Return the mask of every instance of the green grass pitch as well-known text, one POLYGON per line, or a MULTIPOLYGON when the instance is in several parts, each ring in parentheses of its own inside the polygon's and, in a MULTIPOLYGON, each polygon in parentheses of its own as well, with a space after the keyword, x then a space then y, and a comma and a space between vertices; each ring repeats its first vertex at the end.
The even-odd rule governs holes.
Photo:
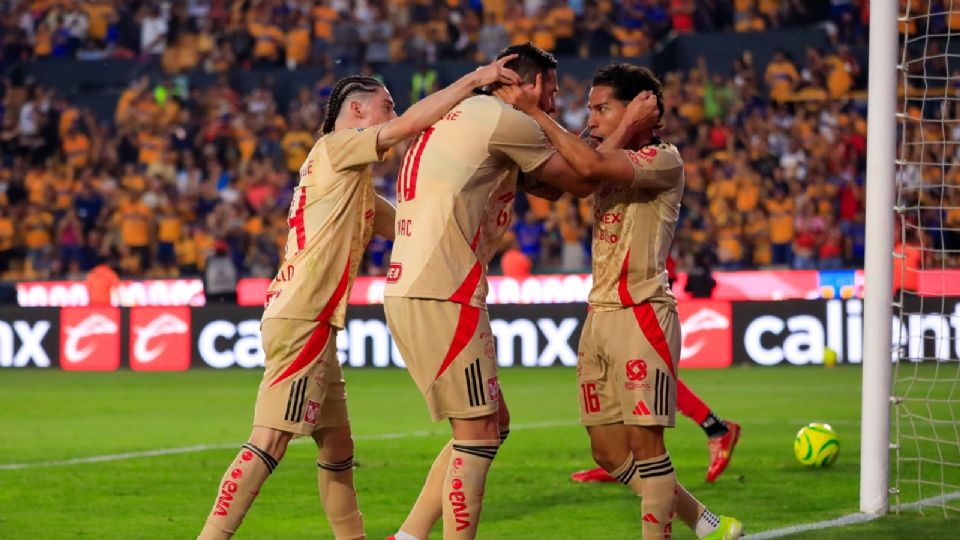
MULTIPOLYGON (((157 374, 122 372, 103 374, 8 370, 0 372, 0 464, 32 463, 202 445, 225 445, 218 449, 99 462, 6 470, 0 466, 0 539, 193 539, 213 502, 221 474, 248 434, 259 371, 197 371, 157 374)), ((681 482, 715 512, 738 516, 752 533, 855 513, 858 503, 860 370, 856 368, 735 368, 718 371, 686 371, 683 378, 722 416, 743 423, 743 435, 732 464, 714 485, 704 481, 708 450, 702 430, 678 413, 676 429, 669 432, 667 442, 681 482), (799 427, 812 420, 832 423, 839 435, 842 453, 833 468, 816 470, 799 467, 792 454, 792 440, 799 427)), ((573 369, 504 369, 500 378, 511 409, 514 430, 490 471, 479 539, 623 539, 640 537, 639 500, 618 484, 582 485, 569 481, 570 472, 592 465, 587 438, 579 425, 573 369)), ((414 501, 431 460, 449 437, 447 425, 430 423, 418 392, 404 370, 347 370, 349 403, 356 441, 356 483, 369 539, 383 538, 394 531, 414 501)), ((315 448, 305 441, 295 442, 259 497, 236 538, 241 539, 286 539, 331 538, 316 492, 315 448)), ((926 516, 910 513, 865 524, 807 533, 795 538, 947 538, 955 536, 959 520, 933 509, 926 516)), ((677 521, 674 539, 689 539, 695 536, 677 521)))

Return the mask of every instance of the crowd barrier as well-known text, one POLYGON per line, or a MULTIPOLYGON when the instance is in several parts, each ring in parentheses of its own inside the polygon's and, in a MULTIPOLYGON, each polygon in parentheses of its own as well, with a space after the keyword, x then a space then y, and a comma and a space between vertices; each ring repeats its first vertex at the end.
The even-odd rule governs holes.
MULTIPOLYGON (((260 340, 260 308, 225 305, 210 305, 199 307, 178 306, 29 308, 0 307, 0 368, 37 368, 76 371, 108 371, 127 368, 136 371, 178 371, 194 368, 259 368, 265 362, 260 340)), ((683 340, 680 368, 725 368, 737 363, 763 366, 822 364, 826 347, 836 352, 838 363, 859 364, 863 357, 863 301, 856 299, 760 301, 690 300, 679 303, 683 340)), ((554 304, 500 304, 488 306, 498 361, 504 367, 576 366, 578 338, 588 311, 583 303, 554 304)), ((910 357, 949 360, 960 359, 960 296, 930 302, 917 297, 907 304, 908 314, 902 323, 898 314, 892 320, 894 345, 909 347, 910 357)), ((337 335, 336 344, 340 361, 347 366, 358 368, 405 367, 385 322, 382 305, 350 306, 346 327, 337 335)))
MULTIPOLYGON (((717 285, 712 298, 731 301, 836 298, 854 298, 863 297, 863 270, 810 271, 772 270, 714 272, 717 285)), ((588 274, 540 274, 521 278, 489 276, 488 304, 549 304, 585 302, 592 285, 592 276, 588 274)), ((207 304, 201 279, 122 280, 114 295, 113 305, 120 307, 151 306, 202 306, 207 304)), ((22 307, 79 307, 88 305, 89 295, 83 281, 25 281, 15 283, 17 304, 22 307)), ((960 296, 960 270, 954 271, 928 271, 921 273, 919 281, 922 294, 960 296)), ((351 305, 382 304, 385 281, 383 277, 357 277, 348 298, 351 305)), ((270 279, 239 279, 237 290, 238 303, 243 306, 262 307, 270 279)), ((684 291, 688 274, 680 272, 673 288, 678 299, 685 300, 690 296, 684 291)))

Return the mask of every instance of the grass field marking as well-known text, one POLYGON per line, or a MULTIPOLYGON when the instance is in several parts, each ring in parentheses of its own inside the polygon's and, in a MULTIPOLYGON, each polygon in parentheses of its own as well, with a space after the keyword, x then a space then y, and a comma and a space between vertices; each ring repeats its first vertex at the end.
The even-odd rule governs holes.
POLYGON ((85 457, 62 460, 28 463, 0 464, 0 470, 16 470, 65 466, 124 460, 151 457, 216 450, 239 447, 241 443, 236 444, 198 445, 184 447, 160 449, 85 457))
POLYGON ((947 493, 942 495, 925 499, 911 503, 903 504, 893 508, 894 511, 901 510, 916 510, 923 506, 938 505, 955 500, 960 499, 960 491, 956 491, 951 493, 947 493))
MULTIPOLYGON (((229 443, 227 444, 209 444, 121 453, 76 458, 41 462, 0 464, 0 471, 9 470, 17 470, 77 465, 172 455, 237 448, 243 443, 229 443)), ((435 430, 420 430, 412 432, 369 434, 354 435, 354 441, 366 441, 389 440, 408 438, 420 438, 444 434, 439 428, 435 430)), ((550 421, 535 423, 518 424, 510 426, 512 430, 542 429, 579 425, 578 421, 572 419, 561 421, 550 421)), ((768 419, 739 419, 744 424, 778 425, 787 424, 805 425, 806 421, 798 420, 775 421, 768 419)), ((833 422, 834 425, 860 425, 855 420, 844 422, 833 422)), ((293 441, 293 443, 309 441, 306 437, 293 441)))
POLYGON ((879 516, 860 513, 854 513, 838 518, 819 522, 796 525, 762 532, 757 534, 749 534, 741 538, 744 540, 767 540, 813 530, 817 530, 868 522, 878 518, 879 516))
MULTIPOLYGON (((172 455, 238 448, 244 443, 230 443, 228 444, 209 444, 102 455, 42 462, 0 464, 0 470, 17 470, 77 465, 172 455)), ((354 435, 354 441, 371 441, 416 438, 445 435, 445 431, 437 429, 435 430, 421 430, 410 432, 370 434, 366 435, 354 435)), ((510 430, 517 431, 570 426, 580 424, 575 420, 566 420, 512 425, 510 430)), ((304 443, 311 440, 305 436, 292 442, 291 444, 304 443)))
MULTIPOLYGON (((860 513, 853 513, 839 518, 818 522, 791 526, 762 532, 757 534, 743 536, 743 540, 765 540, 778 538, 803 532, 844 526, 872 521, 883 516, 860 513)), ((960 491, 933 497, 891 508, 892 511, 903 510, 915 510, 922 506, 942 504, 953 500, 960 499, 960 491)))

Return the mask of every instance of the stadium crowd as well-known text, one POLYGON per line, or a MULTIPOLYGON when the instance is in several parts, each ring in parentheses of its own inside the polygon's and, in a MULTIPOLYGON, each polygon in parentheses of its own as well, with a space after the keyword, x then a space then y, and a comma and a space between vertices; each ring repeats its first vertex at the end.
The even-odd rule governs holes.
POLYGON ((841 43, 863 44, 868 11, 868 0, 435 0, 187 0, 158 2, 134 0, 14 0, 5 2, 2 23, 2 59, 7 63, 27 59, 74 57, 87 60, 140 57, 147 61, 159 62, 168 73, 200 68, 212 73, 222 73, 231 68, 276 64, 294 68, 301 65, 339 63, 360 64, 452 58, 485 61, 507 45, 530 41, 559 55, 640 56, 672 32, 719 31, 757 31, 824 21, 841 43))
MULTIPOLYGON (((97 118, 48 88, 4 80, 0 140, 0 271, 5 279, 78 278, 103 259, 117 260, 122 275, 165 277, 196 274, 212 255, 228 256, 242 276, 273 277, 286 239, 288 205, 298 170, 313 143, 334 78, 329 74, 281 105, 267 83, 242 96, 222 77, 207 89, 189 88, 168 78, 134 80, 118 99, 114 119, 97 118)), ((507 43, 529 40, 554 51, 606 57, 638 55, 665 33, 725 28, 744 30, 805 22, 805 2, 699 1, 440 3, 425 1, 350 4, 337 1, 202 2, 154 3, 49 1, 11 2, 4 18, 3 57, 38 62, 45 56, 139 55, 170 73, 196 68, 218 73, 266 62, 294 67, 310 62, 363 61, 362 71, 376 75, 379 64, 412 57, 428 63, 440 57, 486 58, 507 43), (745 12, 758 21, 743 25, 745 12)), ((836 268, 863 264, 863 167, 866 144, 865 112, 860 101, 849 99, 863 84, 861 68, 845 43, 863 39, 863 32, 843 29, 843 20, 861 20, 861 2, 835 2, 835 47, 829 51, 808 50, 804 58, 793 60, 780 53, 767 66, 757 66, 747 53, 728 70, 709 72, 704 62, 688 72, 663 73, 667 114, 663 137, 681 148, 686 161, 686 193, 674 251, 681 269, 710 252, 719 266, 728 269, 763 267, 836 268)), ((513 228, 502 249, 529 261, 535 271, 589 269, 591 203, 566 196, 556 203, 520 196, 513 228)), ((585 99, 590 82, 562 74, 556 117, 573 132, 586 123, 585 99)), ((392 200, 399 157, 393 152, 375 170, 376 189, 392 200)), ((372 240, 364 272, 382 275, 391 249, 386 240, 372 240)))

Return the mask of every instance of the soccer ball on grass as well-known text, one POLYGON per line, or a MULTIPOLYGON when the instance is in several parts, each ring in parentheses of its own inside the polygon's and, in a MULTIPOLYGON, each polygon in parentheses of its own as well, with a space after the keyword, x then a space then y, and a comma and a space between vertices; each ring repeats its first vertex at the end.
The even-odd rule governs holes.
POLYGON ((794 454, 798 461, 805 466, 816 467, 827 467, 836 461, 840 449, 837 434, 829 424, 821 423, 811 423, 799 430, 794 441, 794 454))

